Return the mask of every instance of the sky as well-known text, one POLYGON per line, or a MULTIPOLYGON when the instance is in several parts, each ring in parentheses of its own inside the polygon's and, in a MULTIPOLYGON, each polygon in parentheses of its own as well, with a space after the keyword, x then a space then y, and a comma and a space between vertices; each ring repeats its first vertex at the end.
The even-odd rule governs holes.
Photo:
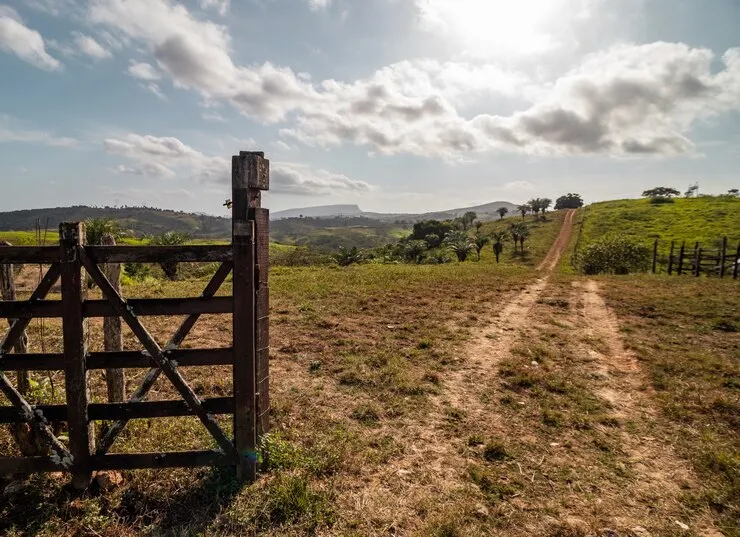
POLYGON ((554 198, 569 192, 579 192, 587 202, 639 196, 646 188, 664 185, 684 190, 697 181, 701 193, 722 193, 740 184, 740 0, 183 0, 0 0, 0 211, 71 205, 144 205, 215 214, 226 213, 222 204, 230 195, 230 156, 244 150, 265 152, 271 163, 271 188, 262 205, 274 210, 348 202, 376 212, 425 212, 503 200, 519 203, 536 196, 554 198))

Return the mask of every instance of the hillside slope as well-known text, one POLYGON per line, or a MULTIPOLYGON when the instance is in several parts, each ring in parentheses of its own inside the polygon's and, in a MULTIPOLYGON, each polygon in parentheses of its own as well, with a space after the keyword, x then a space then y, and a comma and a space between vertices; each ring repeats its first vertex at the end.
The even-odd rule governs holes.
POLYGON ((674 203, 653 205, 646 199, 618 200, 591 204, 585 209, 581 234, 578 243, 579 249, 607 233, 616 233, 634 238, 645 243, 651 243, 658 238, 660 252, 665 253, 669 250, 671 241, 685 241, 692 245, 697 241, 706 248, 716 247, 723 237, 728 237, 730 248, 735 248, 740 240, 740 198, 718 197, 677 198, 674 203))
POLYGON ((24 210, 0 213, 0 231, 23 231, 35 229, 38 220, 43 231, 47 226, 50 231, 57 230, 60 222, 82 221, 95 218, 109 218, 118 221, 123 229, 132 231, 135 236, 153 235, 169 231, 177 231, 204 238, 226 238, 230 236, 230 219, 208 215, 145 207, 125 207, 121 208, 103 207, 75 206, 24 210))

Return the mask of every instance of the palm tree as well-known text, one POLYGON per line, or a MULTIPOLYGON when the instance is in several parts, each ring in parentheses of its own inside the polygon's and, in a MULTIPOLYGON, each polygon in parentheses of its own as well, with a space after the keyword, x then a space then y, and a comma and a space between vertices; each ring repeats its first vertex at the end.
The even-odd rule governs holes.
POLYGON ((529 229, 525 223, 521 222, 517 222, 510 225, 509 229, 509 233, 514 243, 516 253, 516 247, 517 243, 521 244, 521 252, 523 252, 523 246, 524 240, 528 237, 530 233, 529 229))
MULTIPOLYGON (((151 245, 162 246, 179 246, 190 240, 190 236, 187 234, 174 231, 170 231, 150 238, 149 242, 151 245)), ((174 281, 177 280, 178 263, 175 261, 167 261, 159 264, 168 280, 174 281)))
POLYGON ((493 249, 496 259, 496 263, 499 263, 499 257, 503 249, 503 244, 507 237, 506 231, 496 231, 491 234, 491 239, 493 243, 493 249))
POLYGON ((527 202, 533 214, 536 215, 539 213, 541 206, 541 199, 539 198, 533 198, 527 202))
POLYGON ((443 242, 449 249, 455 253, 460 262, 464 262, 469 254, 475 247, 469 236, 465 232, 457 231, 449 233, 443 242))
POLYGON ((473 238, 473 243, 475 247, 477 254, 477 260, 480 261, 480 255, 481 251, 490 240, 490 238, 479 233, 478 231, 473 238))
POLYGON ((540 201, 540 207, 542 214, 543 218, 546 211, 552 204, 552 200, 548 198, 542 198, 540 201))
POLYGON ((502 219, 508 214, 509 210, 507 207, 500 207, 495 211, 499 214, 500 218, 501 219, 502 219))
POLYGON ((523 219, 525 217, 527 213, 531 210, 531 207, 527 204, 522 204, 517 207, 517 211, 521 213, 523 219))
POLYGON ((477 218, 477 214, 472 211, 468 211, 461 217, 461 221, 464 231, 467 231, 473 224, 473 223, 477 218))

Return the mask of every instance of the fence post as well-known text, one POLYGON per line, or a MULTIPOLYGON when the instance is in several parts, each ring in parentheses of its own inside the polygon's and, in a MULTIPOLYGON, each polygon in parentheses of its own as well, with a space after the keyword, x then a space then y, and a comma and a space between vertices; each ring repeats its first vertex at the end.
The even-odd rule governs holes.
POLYGON ((668 270, 668 274, 672 276, 673 265, 674 259, 674 255, 675 241, 673 240, 672 239, 671 244, 669 258, 668 270))
MULTIPOLYGON (((16 300, 16 293, 13 270, 13 264, 2 264, 0 267, 0 299, 7 301, 16 300)), ((17 388, 20 393, 25 396, 28 392, 30 384, 30 376, 28 371, 17 371, 17 388)), ((14 347, 15 354, 26 354, 28 350, 28 338, 25 330, 14 347)), ((0 241, 0 247, 5 246, 13 246, 10 242, 0 241)), ((9 319, 8 322, 12 325, 13 320, 9 319)))
POLYGON ((256 480, 257 444, 256 418, 257 394, 256 340, 255 333, 256 324, 255 229, 254 221, 250 219, 250 207, 259 203, 260 191, 253 188, 264 165, 263 153, 242 153, 232 157, 232 232, 233 258, 233 349, 234 355, 233 374, 234 396, 234 438, 239 457, 237 472, 238 480, 250 482, 256 480))
POLYGON ((652 273, 655 274, 656 272, 657 261, 658 243, 658 239, 656 238, 654 242, 653 252, 652 265, 652 273))
MULTIPOLYGON (((104 350, 108 352, 122 351, 122 345, 121 318, 117 316, 105 317, 103 322, 104 336, 104 350)), ((121 402, 125 401, 125 381, 124 370, 119 368, 106 369, 106 378, 108 402, 121 402)), ((121 264, 117 263, 109 263, 102 266, 103 272, 108 279, 115 290, 120 294, 121 288, 120 284, 121 268, 121 264)), ((105 234, 102 238, 102 244, 106 246, 116 246, 115 238, 110 234, 105 234)))
POLYGON ((695 276, 698 277, 700 274, 700 270, 701 258, 702 248, 699 248, 698 245, 699 243, 697 241, 697 247, 695 248, 694 259, 695 276))
POLYGON ((740 243, 738 243, 738 245, 737 249, 733 266, 733 279, 737 279, 738 277, 740 266, 740 243))
POLYGON ((720 278, 724 278, 726 267, 725 268, 726 258, 726 253, 728 240, 727 237, 723 237, 720 255, 720 270, 719 272, 720 278))
POLYGON ((68 419, 70 451, 73 458, 73 488, 84 489, 89 485, 92 477, 91 458, 94 437, 88 417, 88 391, 84 334, 85 325, 82 313, 82 307, 87 291, 82 272, 79 250, 85 243, 85 225, 80 223, 62 223, 59 230, 60 244, 62 307, 63 309, 63 346, 66 365, 65 372, 65 385, 68 419))
POLYGON ((678 275, 681 275, 682 273, 684 257, 685 249, 685 241, 683 241, 680 250, 679 254, 678 267, 678 275))

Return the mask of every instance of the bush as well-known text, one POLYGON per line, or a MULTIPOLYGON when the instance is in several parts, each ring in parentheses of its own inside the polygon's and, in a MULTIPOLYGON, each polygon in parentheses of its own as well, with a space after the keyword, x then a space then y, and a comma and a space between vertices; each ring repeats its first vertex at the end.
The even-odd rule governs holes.
POLYGON ((644 272, 649 268, 651 252, 649 247, 628 238, 615 235, 607 235, 586 246, 579 255, 577 261, 578 268, 585 274, 591 275, 604 273, 621 275, 636 272, 644 272))
POLYGON ((650 204, 658 205, 660 204, 664 204, 675 203, 675 199, 668 197, 664 197, 660 196, 658 197, 654 197, 650 198, 650 204))

